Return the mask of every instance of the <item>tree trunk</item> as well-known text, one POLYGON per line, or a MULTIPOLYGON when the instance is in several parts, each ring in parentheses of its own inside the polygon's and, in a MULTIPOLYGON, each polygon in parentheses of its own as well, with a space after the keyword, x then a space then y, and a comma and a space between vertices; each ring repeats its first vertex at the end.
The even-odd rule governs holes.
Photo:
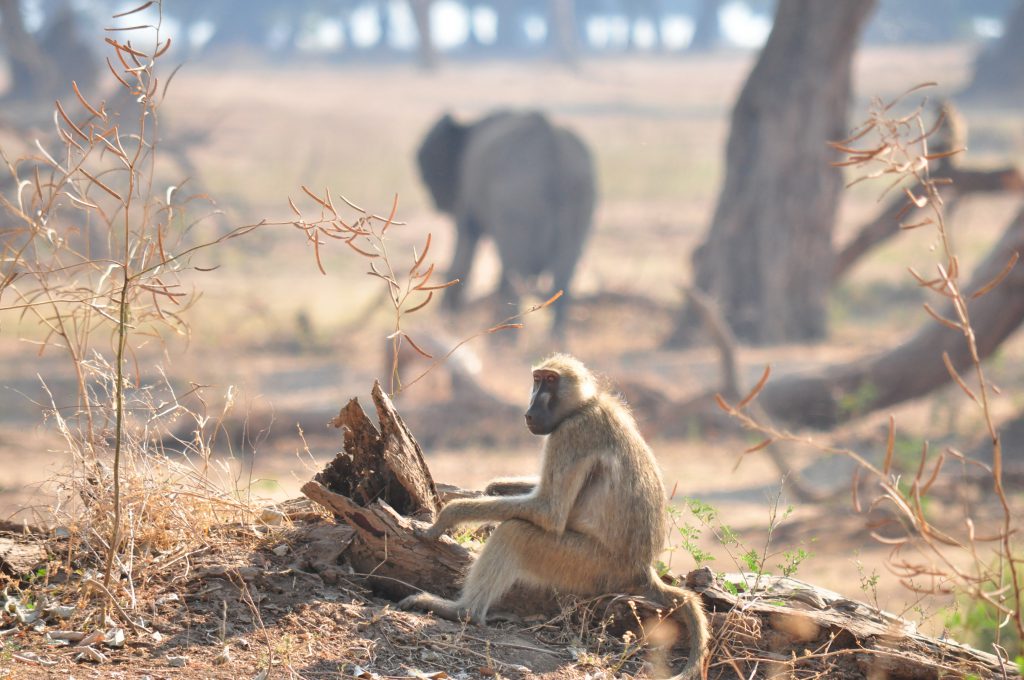
POLYGON ((418 41, 418 56, 420 65, 423 69, 430 70, 436 68, 438 59, 431 28, 430 15, 432 0, 409 0, 411 9, 417 29, 418 41))
MULTIPOLYGON (((929 320, 911 339, 887 353, 851 364, 831 367, 812 375, 794 376, 770 382, 757 399, 769 415, 792 424, 829 428, 863 414, 924 395, 952 380, 943 362, 943 353, 948 353, 951 363, 962 376, 971 364, 967 344, 962 332, 929 320)), ((1015 219, 975 273, 967 288, 969 303, 968 308, 980 358, 988 357, 1024 320, 1024 266, 1017 265, 998 286, 979 298, 970 300, 970 293, 981 289, 1001 273, 1015 253, 1024 253, 1024 210, 1015 219)), ((951 309, 938 312, 955 319, 951 309)))
POLYGON ((694 34, 688 49, 693 52, 702 52, 711 50, 718 46, 721 36, 719 17, 719 12, 721 5, 721 0, 701 0, 695 22, 694 34))
MULTIPOLYGON (((780 0, 772 32, 735 105, 727 149, 727 173, 708 237, 693 255, 697 287, 717 301, 738 338, 759 344, 816 339, 826 335, 826 300, 832 273, 832 232, 842 181, 840 170, 829 165, 838 158, 826 143, 847 136, 846 116, 851 94, 851 62, 860 31, 876 0, 847 0, 843 2, 816 2, 812 0, 780 0)), ((698 318, 692 307, 685 306, 668 344, 686 344, 698 318)))
POLYGON ((26 30, 20 0, 0 0, 0 34, 7 57, 11 82, 7 97, 27 100, 45 96, 55 91, 57 86, 57 72, 53 61, 40 46, 36 38, 26 30))
POLYGON ((577 53, 576 24, 573 0, 550 0, 548 24, 549 28, 548 41, 554 47, 553 51, 557 59, 569 66, 574 66, 577 61, 577 53))
POLYGON ((966 96, 1002 101, 1020 102, 1024 97, 1024 42, 1020 39, 1024 31, 1024 1, 1020 1, 1006 18, 1002 37, 988 47, 982 49, 976 60, 972 80, 963 93, 966 96))

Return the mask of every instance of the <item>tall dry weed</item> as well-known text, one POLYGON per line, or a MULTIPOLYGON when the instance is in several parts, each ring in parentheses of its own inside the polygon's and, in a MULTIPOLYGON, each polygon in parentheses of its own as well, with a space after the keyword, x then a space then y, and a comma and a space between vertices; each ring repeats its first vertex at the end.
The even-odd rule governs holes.
MULTIPOLYGON (((105 41, 110 53, 106 61, 116 85, 105 100, 82 91, 73 83, 73 99, 55 104, 53 133, 34 142, 38 155, 16 161, 7 160, 10 190, 0 197, 4 215, 0 280, 0 311, 12 326, 38 344, 40 352, 62 352, 74 372, 77 398, 72 408, 55 398, 48 413, 64 440, 72 467, 59 481, 53 519, 69 532, 68 571, 84 569, 85 583, 121 612, 136 606, 136 586, 204 544, 213 525, 252 519, 253 509, 232 485, 210 473, 208 440, 200 437, 189 445, 197 456, 171 460, 160 452, 166 419, 186 411, 167 384, 160 395, 142 358, 157 353, 166 334, 188 335, 185 313, 196 297, 185 277, 196 270, 195 254, 252 230, 252 226, 231 230, 212 242, 197 242, 193 235, 196 211, 210 212, 200 197, 188 195, 186 185, 157 186, 157 178, 165 174, 159 151, 161 108, 174 72, 164 73, 162 60, 172 42, 163 34, 161 3, 147 3, 117 15, 105 41)), ((191 411, 198 433, 209 432, 210 415, 191 411)))

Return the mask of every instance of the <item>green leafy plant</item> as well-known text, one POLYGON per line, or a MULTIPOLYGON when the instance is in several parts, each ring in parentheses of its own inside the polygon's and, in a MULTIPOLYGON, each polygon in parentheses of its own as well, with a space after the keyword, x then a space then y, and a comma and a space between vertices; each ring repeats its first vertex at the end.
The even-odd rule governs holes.
POLYGON ((864 593, 866 598, 873 604, 876 610, 880 609, 878 601, 878 593, 877 589, 880 580, 880 576, 876 569, 872 569, 870 574, 866 573, 865 567, 859 556, 859 550, 855 555, 855 566, 858 573, 860 590, 864 593))
MULTIPOLYGON (((668 551, 670 556, 675 549, 682 549, 690 555, 698 567, 715 560, 714 555, 702 549, 699 542, 705 530, 710 531, 719 545, 727 551, 733 562, 741 571, 752 574, 757 578, 767 574, 765 566, 770 560, 781 557, 781 561, 777 565, 780 574, 786 577, 794 575, 802 563, 813 555, 803 547, 774 552, 770 550, 774 533, 780 523, 789 518, 794 508, 790 505, 780 514, 778 508, 781 492, 771 499, 767 534, 764 546, 760 549, 749 548, 735 529, 721 520, 718 510, 706 502, 693 498, 685 498, 684 503, 695 522, 687 521, 683 516, 683 511, 674 506, 668 506, 668 513, 673 529, 681 540, 677 546, 670 541, 668 551)), ((740 586, 725 580, 724 587, 735 595, 740 586)), ((668 573, 669 565, 658 562, 659 573, 668 573)))

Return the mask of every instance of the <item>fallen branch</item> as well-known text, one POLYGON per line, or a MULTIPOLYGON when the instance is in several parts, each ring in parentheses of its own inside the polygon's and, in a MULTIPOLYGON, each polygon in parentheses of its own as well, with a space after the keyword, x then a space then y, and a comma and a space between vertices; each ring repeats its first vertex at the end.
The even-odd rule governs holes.
MULTIPOLYGON (((944 354, 948 355, 950 365, 959 373, 972 363, 962 329, 928 320, 909 340, 888 352, 856 362, 828 367, 817 372, 786 377, 770 382, 758 398, 760 405, 772 417, 790 424, 828 428, 851 419, 925 394, 950 382, 952 378, 943 359, 944 354)), ((983 359, 991 355, 1024 321, 1024 268, 1017 266, 1007 271, 1007 267, 1024 249, 1024 210, 1008 227, 999 241, 976 270, 967 288, 972 329, 976 339, 979 358, 983 359), (1001 278, 1000 285, 991 288, 990 283, 1001 278)), ((952 317, 952 311, 938 310, 938 316, 952 317)))
MULTIPOLYGON (((912 222, 912 219, 904 219, 910 212, 905 194, 899 192, 880 214, 860 228, 857 233, 835 256, 832 279, 834 286, 866 254, 900 232, 902 222, 912 222)), ((1017 192, 1024 191, 1024 178, 1014 165, 990 171, 960 169, 951 167, 940 173, 940 182, 947 180, 952 183, 941 185, 941 193, 944 200, 950 202, 974 193, 1017 192)), ((915 195, 923 195, 923 191, 918 185, 910 191, 915 195)))

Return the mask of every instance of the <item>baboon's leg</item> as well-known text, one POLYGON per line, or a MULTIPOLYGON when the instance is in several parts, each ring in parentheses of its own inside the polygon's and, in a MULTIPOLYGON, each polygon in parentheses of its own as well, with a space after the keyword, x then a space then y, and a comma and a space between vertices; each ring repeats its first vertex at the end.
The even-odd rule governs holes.
POLYGON ((612 560, 595 541, 579 533, 567 531, 559 535, 545 531, 530 522, 514 519, 501 523, 487 541, 482 552, 471 567, 459 599, 454 602, 428 593, 411 596, 399 603, 402 608, 426 609, 444 618, 459 620, 468 618, 479 624, 485 623, 489 608, 517 582, 522 581, 570 592, 586 592, 603 590, 610 575, 620 574, 622 567, 621 560, 612 560))
POLYGON ((617 573, 622 568, 605 555, 605 551, 593 539, 573 531, 567 531, 559 535, 544 530, 529 522, 513 519, 501 523, 488 540, 481 555, 471 568, 458 603, 469 611, 474 620, 485 621, 488 609, 517 582, 521 581, 571 592, 585 592, 600 588, 608 575, 617 573))
POLYGON ((453 601, 428 593, 423 593, 405 598, 399 605, 404 609, 426 609, 443 618, 454 620, 470 619, 476 623, 484 625, 489 607, 513 586, 518 579, 521 569, 521 561, 517 552, 518 542, 510 540, 512 534, 517 533, 518 529, 510 527, 513 523, 528 524, 519 520, 508 520, 498 526, 487 541, 480 555, 472 564, 458 600, 453 601))
POLYGON ((457 238, 456 249, 447 276, 448 280, 460 279, 460 283, 450 287, 445 291, 444 306, 452 310, 460 308, 468 283, 468 279, 480 234, 479 227, 469 218, 458 218, 457 223, 457 238))
POLYGON ((582 593, 605 591, 610 585, 621 580, 627 584, 633 575, 623 572, 629 561, 614 558, 593 538, 571 530, 558 534, 546 531, 531 523, 518 520, 510 520, 502 524, 499 529, 509 526, 506 541, 511 553, 520 559, 521 580, 537 585, 551 587, 565 592, 582 593))

